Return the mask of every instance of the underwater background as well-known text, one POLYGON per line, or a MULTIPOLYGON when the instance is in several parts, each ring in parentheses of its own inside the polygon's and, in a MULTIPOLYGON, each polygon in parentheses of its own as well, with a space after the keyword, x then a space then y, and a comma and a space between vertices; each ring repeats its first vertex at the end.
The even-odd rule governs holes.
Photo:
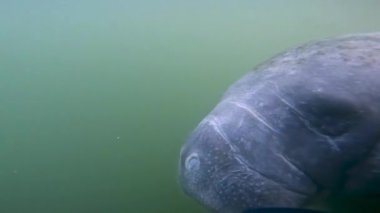
POLYGON ((287 48, 296 46, 308 41, 347 33, 380 31, 380 1, 376 0, 281 0, 193 0, 189 1, 159 0, 0 0, 0 212, 15 213, 21 212, 38 213, 53 212, 57 213, 102 212, 120 213, 127 212, 204 212, 200 206, 182 193, 177 183, 177 172, 179 149, 189 133, 206 114, 212 109, 228 86, 256 65, 287 48))

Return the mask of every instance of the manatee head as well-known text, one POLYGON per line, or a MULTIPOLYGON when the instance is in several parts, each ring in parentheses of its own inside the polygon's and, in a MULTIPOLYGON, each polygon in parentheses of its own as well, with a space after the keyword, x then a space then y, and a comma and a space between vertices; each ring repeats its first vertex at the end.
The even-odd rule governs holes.
POLYGON ((380 195, 380 145, 379 141, 380 115, 380 33, 347 36, 310 43, 287 51, 258 66, 252 71, 230 86, 218 104, 194 130, 183 147, 180 154, 179 179, 182 188, 190 197, 194 198, 204 206, 218 212, 242 212, 248 209, 271 207, 303 207, 320 195, 329 194, 380 195))

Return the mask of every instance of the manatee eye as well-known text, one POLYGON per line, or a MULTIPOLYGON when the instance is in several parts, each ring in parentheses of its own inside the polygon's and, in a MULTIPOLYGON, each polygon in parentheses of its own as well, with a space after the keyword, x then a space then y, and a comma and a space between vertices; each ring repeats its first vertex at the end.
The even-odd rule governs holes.
POLYGON ((185 168, 190 171, 196 170, 199 169, 200 165, 200 161, 198 155, 199 154, 193 153, 187 157, 185 163, 185 168))

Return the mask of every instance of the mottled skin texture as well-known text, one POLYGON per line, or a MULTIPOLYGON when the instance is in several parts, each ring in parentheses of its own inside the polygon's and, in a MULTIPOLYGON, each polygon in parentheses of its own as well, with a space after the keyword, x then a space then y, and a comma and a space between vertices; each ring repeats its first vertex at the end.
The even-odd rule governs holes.
POLYGON ((185 193, 197 200, 209 209, 219 212, 240 212, 248 208, 271 207, 300 207, 322 193, 345 193, 355 195, 379 195, 380 189, 380 33, 350 35, 311 43, 285 52, 260 65, 231 86, 217 105, 194 130, 182 148, 180 156, 180 183, 185 193))

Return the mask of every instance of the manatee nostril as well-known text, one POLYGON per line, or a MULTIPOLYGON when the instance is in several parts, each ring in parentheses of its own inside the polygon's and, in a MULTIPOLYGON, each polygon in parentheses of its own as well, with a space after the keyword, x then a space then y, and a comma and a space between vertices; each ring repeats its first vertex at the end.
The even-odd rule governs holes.
POLYGON ((199 169, 200 163, 200 161, 198 155, 199 154, 193 153, 187 157, 185 163, 185 168, 190 171, 196 170, 199 169))

